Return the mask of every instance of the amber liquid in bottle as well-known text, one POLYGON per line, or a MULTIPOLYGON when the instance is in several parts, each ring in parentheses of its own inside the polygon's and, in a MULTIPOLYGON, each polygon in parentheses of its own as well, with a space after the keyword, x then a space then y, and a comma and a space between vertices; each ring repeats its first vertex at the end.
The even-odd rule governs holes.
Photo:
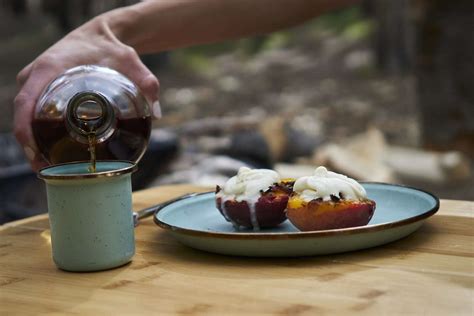
POLYGON ((97 141, 95 135, 89 135, 88 142, 83 143, 76 140, 71 137, 63 119, 39 118, 33 120, 32 125, 36 141, 39 147, 43 149, 43 154, 48 161, 52 164, 56 164, 74 161, 91 161, 91 170, 93 170, 95 160, 127 160, 136 161, 142 155, 148 141, 150 134, 151 117, 144 117, 142 118, 130 118, 128 119, 116 118, 115 130, 113 134, 104 141, 97 141))

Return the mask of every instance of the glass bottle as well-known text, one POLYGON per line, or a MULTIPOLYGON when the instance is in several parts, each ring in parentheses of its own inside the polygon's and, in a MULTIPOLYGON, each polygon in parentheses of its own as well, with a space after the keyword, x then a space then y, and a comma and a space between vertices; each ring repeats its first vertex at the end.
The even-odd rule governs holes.
POLYGON ((151 110, 144 97, 136 85, 123 75, 112 69, 93 65, 84 65, 70 69, 51 82, 39 99, 36 106, 32 123, 33 134, 42 155, 51 164, 91 160, 91 151, 95 151, 96 160, 126 160, 136 162, 140 159, 146 150, 151 130, 151 110))

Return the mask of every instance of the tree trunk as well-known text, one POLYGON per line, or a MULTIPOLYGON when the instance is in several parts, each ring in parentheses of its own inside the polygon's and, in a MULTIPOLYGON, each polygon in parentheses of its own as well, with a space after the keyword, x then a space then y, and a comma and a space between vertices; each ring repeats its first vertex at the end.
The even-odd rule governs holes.
POLYGON ((418 101, 421 118, 422 139, 426 147, 434 149, 458 149, 474 157, 474 42, 473 38, 474 22, 474 1, 467 0, 444 1, 440 0, 425 0, 419 2, 418 33, 416 63, 416 69, 418 101))
POLYGON ((415 33, 414 26, 410 12, 411 8, 410 4, 411 0, 370 0, 367 4, 376 24, 374 36, 374 45, 377 64, 378 68, 389 74, 398 74, 412 70, 414 53, 414 35, 415 33))

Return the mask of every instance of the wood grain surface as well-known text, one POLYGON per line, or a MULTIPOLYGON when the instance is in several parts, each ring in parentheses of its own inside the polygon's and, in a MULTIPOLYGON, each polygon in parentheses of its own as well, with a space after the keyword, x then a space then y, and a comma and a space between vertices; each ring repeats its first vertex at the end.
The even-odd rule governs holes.
MULTIPOLYGON (((15 314, 75 314, 94 315, 137 314, 230 315, 238 314, 311 315, 357 314, 390 315, 473 315, 474 311, 474 229, 474 202, 442 200, 440 211, 426 222, 419 231, 404 239, 384 246, 356 252, 325 256, 285 259, 260 259, 232 257, 211 254, 191 249, 179 244, 153 223, 152 219, 145 219, 136 230, 137 253, 132 263, 109 271, 90 273, 73 273, 57 270, 51 258, 48 218, 44 215, 0 226, 0 315, 15 314)), ((134 206, 137 210, 188 192, 202 191, 206 189, 183 185, 152 188, 134 194, 134 206)))

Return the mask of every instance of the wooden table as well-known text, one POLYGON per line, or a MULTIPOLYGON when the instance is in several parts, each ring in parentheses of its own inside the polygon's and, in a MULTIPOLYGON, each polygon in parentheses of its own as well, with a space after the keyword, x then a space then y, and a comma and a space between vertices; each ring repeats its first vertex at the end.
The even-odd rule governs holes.
MULTIPOLYGON (((89 315, 140 314, 164 314, 217 315, 244 314, 313 315, 354 313, 384 315, 473 315, 474 301, 473 290, 474 202, 442 200, 439 213, 428 220, 418 232, 402 240, 385 246, 357 252, 326 256, 288 259, 265 259, 230 257, 205 253, 180 245, 148 218, 136 229, 137 253, 132 263, 123 267, 103 272, 87 273, 69 273, 57 269, 52 262, 47 216, 43 215, 11 223, 0 227, 0 314, 76 313, 89 315)), ((184 193, 203 189, 185 185, 154 188, 134 194, 134 208, 140 209, 184 193)))

